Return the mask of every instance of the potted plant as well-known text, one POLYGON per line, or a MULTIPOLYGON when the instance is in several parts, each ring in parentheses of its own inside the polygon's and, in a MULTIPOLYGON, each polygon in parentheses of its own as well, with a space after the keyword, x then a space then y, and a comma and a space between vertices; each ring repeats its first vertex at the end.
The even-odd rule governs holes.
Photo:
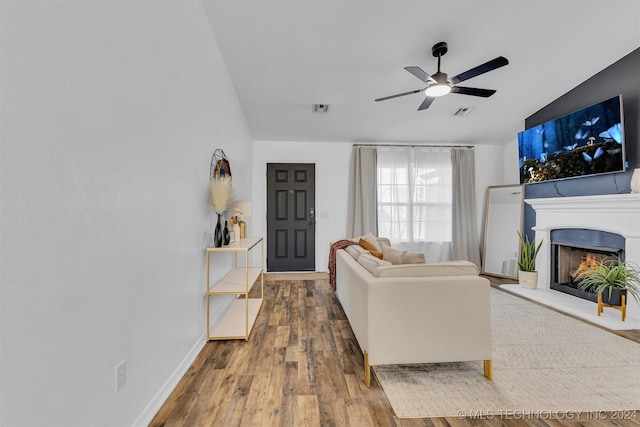
POLYGON ((519 285, 525 288, 534 289, 537 287, 538 273, 535 269, 535 261, 542 244, 542 240, 536 247, 535 240, 532 243, 527 236, 523 236, 518 230, 518 234, 520 243, 520 252, 518 262, 519 271, 518 272, 519 285))
POLYGON ((598 315, 600 316, 604 307, 613 307, 622 311, 622 319, 624 322, 626 315, 626 296, 631 295, 640 305, 640 270, 638 266, 632 263, 622 260, 618 257, 613 258, 609 257, 602 260, 589 263, 588 267, 578 273, 576 277, 579 289, 598 294, 598 315))

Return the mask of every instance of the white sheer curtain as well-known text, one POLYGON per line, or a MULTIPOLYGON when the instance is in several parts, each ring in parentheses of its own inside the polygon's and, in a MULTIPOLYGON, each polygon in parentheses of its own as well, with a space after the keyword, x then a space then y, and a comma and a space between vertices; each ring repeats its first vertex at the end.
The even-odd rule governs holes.
POLYGON ((378 227, 379 235, 389 237, 394 247, 405 250, 425 253, 427 261, 444 261, 451 260, 452 179, 451 150, 445 147, 391 146, 378 146, 378 227))

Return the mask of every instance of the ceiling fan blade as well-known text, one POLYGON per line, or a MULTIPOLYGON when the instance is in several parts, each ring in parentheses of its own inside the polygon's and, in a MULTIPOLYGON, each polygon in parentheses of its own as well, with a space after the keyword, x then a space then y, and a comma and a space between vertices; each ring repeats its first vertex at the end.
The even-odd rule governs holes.
POLYGON ((450 79, 451 84, 456 84, 469 79, 493 70, 506 65, 509 63, 507 59, 501 56, 494 59, 476 67, 455 76, 450 79))
POLYGON ((435 99, 434 97, 429 97, 427 96, 421 104, 418 109, 418 111, 427 109, 435 99))
POLYGON ((483 97, 489 97, 495 93, 496 93, 496 90, 483 89, 477 88, 465 87, 455 86, 451 88, 451 93, 456 93, 465 95, 469 95, 483 97))
POLYGON ((403 68, 422 81, 426 83, 431 82, 437 82, 431 76, 419 67, 415 66, 409 66, 403 68))
POLYGON ((375 101, 381 101, 399 97, 411 94, 417 93, 423 91, 423 89, 418 89, 416 90, 407 92, 393 95, 381 98, 375 99, 375 101))

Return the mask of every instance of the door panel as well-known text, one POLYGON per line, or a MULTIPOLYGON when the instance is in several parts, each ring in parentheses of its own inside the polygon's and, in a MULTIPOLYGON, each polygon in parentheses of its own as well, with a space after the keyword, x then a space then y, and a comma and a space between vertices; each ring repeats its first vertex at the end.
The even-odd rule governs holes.
POLYGON ((302 164, 274 163, 267 165, 267 271, 315 271, 315 164, 302 164))
POLYGON ((279 221, 287 220, 288 204, 288 190, 275 190, 277 202, 276 204, 275 219, 279 221))
POLYGON ((307 257, 307 230, 295 230, 295 254, 297 258, 307 257))
POLYGON ((294 194, 295 194, 295 220, 302 221, 306 220, 307 208, 306 191, 301 191, 297 190, 294 194))

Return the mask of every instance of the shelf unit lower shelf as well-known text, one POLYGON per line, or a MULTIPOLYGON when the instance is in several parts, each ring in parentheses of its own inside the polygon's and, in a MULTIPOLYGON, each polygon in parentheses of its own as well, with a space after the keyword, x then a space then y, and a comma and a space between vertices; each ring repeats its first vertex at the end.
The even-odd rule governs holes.
POLYGON ((251 332, 253 327, 262 303, 262 298, 238 298, 233 301, 231 305, 213 329, 211 334, 207 340, 216 340, 245 339, 251 332))

